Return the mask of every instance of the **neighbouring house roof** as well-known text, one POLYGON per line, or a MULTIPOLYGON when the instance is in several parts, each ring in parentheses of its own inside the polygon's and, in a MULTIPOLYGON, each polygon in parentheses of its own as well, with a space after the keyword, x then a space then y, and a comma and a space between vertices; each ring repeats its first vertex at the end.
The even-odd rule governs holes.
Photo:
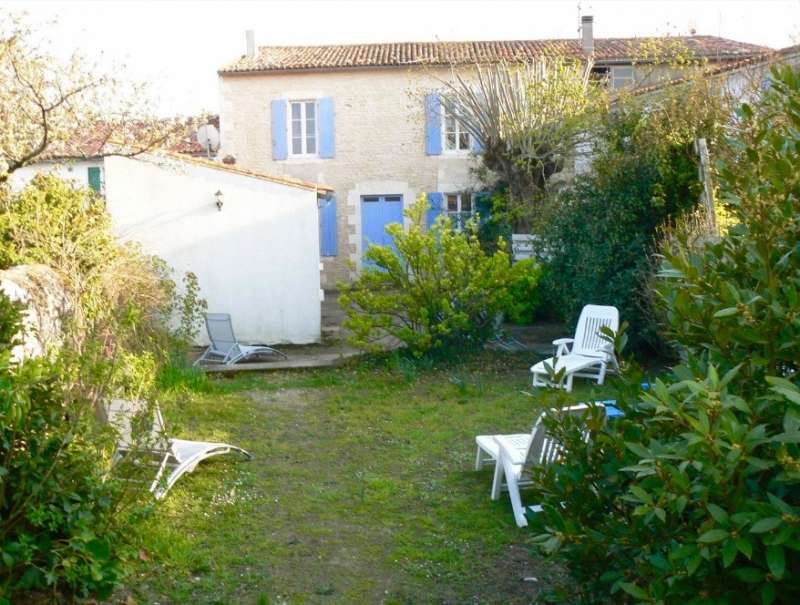
MULTIPOLYGON (((328 70, 373 67, 399 67, 419 65, 441 65, 487 63, 530 60, 542 56, 563 56, 579 58, 583 56, 581 41, 577 39, 548 39, 540 40, 449 42, 414 42, 313 46, 260 46, 254 57, 245 55, 220 69, 221 75, 254 72, 274 72, 298 70, 328 70)), ((690 36, 651 38, 598 38, 594 40, 594 57, 596 62, 623 62, 632 58, 647 44, 656 41, 675 41, 681 43, 698 58, 720 61, 737 60, 772 51, 767 47, 717 37, 696 35, 690 36)))
POLYGON ((284 185, 307 190, 315 191, 323 195, 334 193, 334 188, 326 185, 285 176, 279 176, 226 164, 201 157, 192 156, 181 153, 170 151, 165 151, 164 155, 180 161, 212 169, 284 185))
MULTIPOLYGON (((730 61, 723 64, 712 66, 704 72, 708 76, 723 76, 740 71, 759 68, 783 62, 795 56, 800 54, 800 45, 794 45, 777 50, 771 50, 735 61, 730 61)), ((672 86, 687 82, 687 78, 682 77, 661 81, 651 85, 637 88, 632 92, 636 95, 643 95, 672 86)))
POLYGON ((111 153, 122 144, 129 147, 137 144, 138 131, 141 127, 142 139, 140 143, 144 146, 149 144, 156 128, 163 131, 164 143, 154 146, 162 147, 174 152, 191 155, 205 156, 206 152, 197 140, 197 129, 204 124, 211 124, 219 129, 219 115, 203 115, 184 118, 169 118, 151 124, 146 122, 140 127, 134 123, 123 128, 131 140, 123 142, 119 140, 119 126, 103 122, 96 123, 89 132, 75 131, 69 140, 63 142, 51 143, 46 152, 36 159, 40 161, 83 158, 88 159, 111 153))

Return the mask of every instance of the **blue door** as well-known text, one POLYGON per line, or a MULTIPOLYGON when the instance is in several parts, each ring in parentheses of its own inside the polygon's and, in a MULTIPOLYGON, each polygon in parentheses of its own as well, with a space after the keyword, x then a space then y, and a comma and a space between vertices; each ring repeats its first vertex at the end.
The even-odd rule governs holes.
POLYGON ((375 195, 373 196, 362 196, 361 200, 362 254, 366 252, 369 244, 384 245, 395 245, 391 237, 384 228, 391 223, 403 223, 403 200, 402 195, 375 195))

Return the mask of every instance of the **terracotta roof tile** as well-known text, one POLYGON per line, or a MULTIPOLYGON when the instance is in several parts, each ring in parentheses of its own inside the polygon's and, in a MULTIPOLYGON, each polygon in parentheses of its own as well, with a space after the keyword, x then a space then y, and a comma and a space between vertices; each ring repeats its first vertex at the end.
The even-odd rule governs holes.
MULTIPOLYGON (((420 65, 447 65, 529 60, 539 56, 559 56, 582 57, 581 41, 577 39, 450 42, 414 42, 311 46, 261 46, 254 57, 243 56, 218 70, 220 74, 274 71, 343 69, 363 67, 396 67, 420 65)), ((687 36, 667 38, 595 38, 595 60, 600 62, 630 59, 642 44, 655 40, 675 40, 684 44, 697 57, 712 60, 737 60, 768 52, 770 48, 712 36, 687 36)))
POLYGON ((70 158, 85 158, 94 157, 108 153, 114 148, 120 146, 120 137, 124 134, 129 139, 126 144, 131 145, 135 141, 145 146, 150 142, 155 130, 160 130, 165 142, 155 146, 163 147, 175 152, 205 157, 206 152, 197 140, 197 129, 204 124, 212 124, 219 129, 219 115, 201 115, 184 118, 169 118, 158 121, 123 125, 106 122, 98 122, 88 131, 75 130, 67 140, 52 143, 45 152, 39 156, 38 160, 46 160, 70 158))

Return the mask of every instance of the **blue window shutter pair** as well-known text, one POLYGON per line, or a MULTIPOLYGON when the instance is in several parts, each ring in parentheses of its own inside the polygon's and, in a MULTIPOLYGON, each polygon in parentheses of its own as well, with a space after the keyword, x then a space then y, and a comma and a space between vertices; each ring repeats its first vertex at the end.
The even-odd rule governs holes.
MULTIPOLYGON (((285 160, 288 156, 288 100, 272 100, 271 105, 271 135, 273 160, 285 160)), ((335 151, 335 120, 334 103, 331 97, 318 99, 319 157, 324 158, 333 158, 335 151)))
POLYGON ((320 230, 320 252, 321 256, 337 256, 337 233, 336 210, 336 198, 332 196, 322 201, 319 212, 320 230))
POLYGON ((427 196, 429 204, 429 208, 427 212, 426 220, 428 229, 432 226, 438 216, 443 212, 444 196, 442 192, 429 192, 427 196))
POLYGON ((429 94, 425 96, 425 118, 426 122, 425 139, 425 149, 427 155, 441 155, 442 149, 441 120, 442 120, 441 101, 438 94, 429 94))
POLYGON ((471 152, 478 154, 483 151, 483 145, 481 140, 473 134, 471 134, 471 152))

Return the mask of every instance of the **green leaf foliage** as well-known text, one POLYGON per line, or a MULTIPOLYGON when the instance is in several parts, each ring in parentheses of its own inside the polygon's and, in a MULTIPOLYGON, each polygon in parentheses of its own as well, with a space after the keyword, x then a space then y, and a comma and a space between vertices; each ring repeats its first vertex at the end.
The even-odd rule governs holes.
MULTIPOLYGON (((701 189, 691 138, 654 142, 652 132, 664 118, 660 113, 652 113, 641 103, 622 103, 617 108, 599 117, 599 122, 592 134, 593 144, 592 169, 552 196, 548 208, 536 229, 541 237, 541 259, 544 265, 543 290, 546 294, 547 307, 556 310, 557 317, 569 323, 575 322, 583 306, 588 303, 614 305, 630 324, 631 345, 636 349, 657 346, 659 341, 654 318, 648 308, 647 283, 652 270, 651 256, 662 226, 697 206, 701 189)), ((699 116, 695 128, 697 137, 708 130, 699 116)))
MULTIPOLYGON (((343 325, 352 332, 351 343, 368 350, 382 348, 387 336, 399 340, 416 356, 439 352, 451 347, 480 346, 493 334, 497 314, 509 308, 511 299, 509 289, 512 282, 510 259, 501 241, 494 253, 488 255, 481 247, 475 221, 468 222, 463 232, 455 231, 446 216, 439 216, 429 230, 425 228, 427 202, 423 196, 405 212, 410 226, 391 224, 385 228, 394 241, 394 246, 370 245, 365 254, 365 267, 352 285, 341 284, 340 303, 348 316, 343 325)), ((528 275, 521 271, 515 283, 520 290, 530 293, 536 280, 535 267, 527 266, 528 275)))
POLYGON ((800 329, 800 170, 800 76, 786 67, 773 70, 771 87, 761 102, 740 112, 739 137, 728 142, 734 158, 719 168, 723 194, 737 223, 722 239, 695 244, 685 240, 665 253, 665 270, 657 282, 659 299, 669 323, 669 337, 684 353, 684 363, 643 392, 637 380, 623 379, 617 404, 626 416, 593 429, 590 442, 552 420, 552 429, 570 453, 557 464, 536 470, 536 480, 543 493, 544 512, 532 520, 538 542, 551 544, 550 552, 566 564, 571 574, 571 602, 599 603, 728 604, 794 603, 800 600, 800 440, 794 438, 800 424, 797 406, 800 329))
POLYGON ((33 590, 47 590, 84 597, 92 595, 107 598, 121 575, 121 554, 125 547, 123 536, 125 512, 119 508, 120 488, 116 481, 106 480, 102 454, 109 444, 108 437, 97 431, 92 404, 86 401, 72 399, 62 386, 64 366, 53 361, 30 359, 19 365, 12 360, 12 347, 20 327, 19 310, 0 294, 0 443, 0 464, 4 468, 0 480, 0 601, 5 598, 12 602, 33 590))

